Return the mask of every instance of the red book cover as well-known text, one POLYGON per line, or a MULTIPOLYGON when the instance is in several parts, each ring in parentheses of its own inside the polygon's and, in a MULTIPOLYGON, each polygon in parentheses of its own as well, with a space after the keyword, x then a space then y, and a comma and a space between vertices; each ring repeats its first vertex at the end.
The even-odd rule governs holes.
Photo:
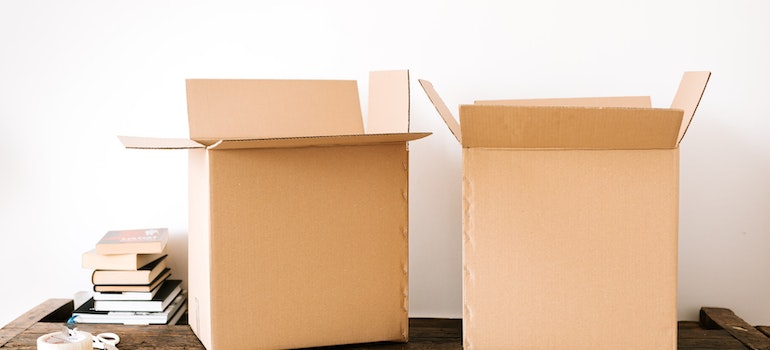
POLYGON ((96 245, 95 250, 97 254, 149 254, 162 253, 164 250, 168 241, 168 230, 165 228, 155 228, 151 229, 113 230, 105 234, 96 245))

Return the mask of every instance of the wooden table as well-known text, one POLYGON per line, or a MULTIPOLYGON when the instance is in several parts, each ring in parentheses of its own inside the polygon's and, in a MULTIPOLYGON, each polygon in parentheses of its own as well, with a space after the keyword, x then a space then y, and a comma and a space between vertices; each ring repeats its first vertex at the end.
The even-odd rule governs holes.
MULTIPOLYGON (((770 334, 770 327, 751 327, 728 309, 710 308, 702 308, 700 322, 679 322, 678 337, 678 348, 682 350, 723 350, 770 349, 770 340, 761 333, 770 334)), ((67 299, 49 299, 0 329, 0 349, 36 350, 36 338, 42 335, 61 330, 64 323, 71 315, 74 308, 73 300, 67 299)), ((132 326, 101 324, 79 324, 78 329, 94 334, 105 332, 113 332, 122 336, 118 348, 122 350, 143 349, 205 349, 188 325, 168 325, 132 326)), ((418 350, 441 349, 462 349, 462 321, 457 319, 436 319, 410 318, 410 343, 378 343, 327 347, 324 349, 409 349, 418 350)), ((554 330, 554 337, 558 336, 558 330, 554 330)))
MULTIPOLYGON (((61 330, 66 320, 70 317, 74 307, 73 301, 68 299, 49 299, 0 329, 0 349, 36 350, 36 340, 39 336, 61 330)), ((205 349, 188 325, 166 325, 132 326, 105 324, 79 324, 77 329, 94 334, 109 332, 117 333, 122 339, 117 347, 121 350, 144 349, 167 349, 171 350, 190 349, 205 349)), ((412 318, 410 322, 410 342, 406 344, 402 343, 382 343, 329 347, 325 349, 412 349, 417 350, 440 349, 462 349, 461 329, 462 325, 461 320, 451 319, 420 319, 412 318)))

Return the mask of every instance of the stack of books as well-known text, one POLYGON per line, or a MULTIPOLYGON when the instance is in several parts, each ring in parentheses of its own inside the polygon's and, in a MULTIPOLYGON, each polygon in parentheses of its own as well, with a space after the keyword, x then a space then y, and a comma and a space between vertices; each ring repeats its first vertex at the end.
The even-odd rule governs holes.
POLYGON ((92 278, 94 296, 77 308, 73 314, 75 322, 80 323, 156 324, 175 324, 186 310, 186 295, 181 287, 181 280, 170 279, 171 271, 167 264, 167 253, 168 231, 165 227, 156 229, 118 230, 107 232, 93 249, 82 254, 82 267, 93 271, 92 278))

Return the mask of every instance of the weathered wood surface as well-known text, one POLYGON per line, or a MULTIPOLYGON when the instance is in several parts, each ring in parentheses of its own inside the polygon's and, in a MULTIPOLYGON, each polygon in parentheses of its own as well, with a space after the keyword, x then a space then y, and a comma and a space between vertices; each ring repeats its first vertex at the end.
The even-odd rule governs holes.
MULTIPOLYGON (((9 323, 9 324, 0 329, 0 347, 2 347, 12 339, 34 325, 38 322, 45 319, 50 319, 66 315, 70 315, 74 309, 74 302, 70 299, 49 299, 30 310, 9 323)), ((62 320, 66 321, 66 317, 62 320)))
POLYGON ((700 320, 701 326, 708 329, 717 328, 722 328, 749 349, 754 350, 770 350, 770 338, 736 315, 730 310, 725 308, 703 307, 700 311, 700 320))
MULTIPOLYGON (((77 329, 94 334, 105 332, 114 332, 121 336, 121 340, 117 347, 122 350, 141 349, 167 349, 171 350, 194 349, 205 349, 188 326, 179 325, 171 326, 133 326, 90 324, 80 324, 77 329)), ((376 343, 327 347, 323 349, 344 349, 348 350, 381 349, 385 350, 396 349, 428 350, 437 349, 462 349, 461 332, 461 320, 410 319, 411 342, 407 343, 376 343)), ((42 335, 62 330, 62 323, 47 323, 41 322, 33 325, 4 345, 1 349, 28 350, 36 350, 36 338, 42 335)))
MULTIPOLYGON (((175 350, 190 349, 203 350, 203 346, 188 325, 167 325, 131 326, 104 324, 78 324, 78 330, 96 334, 106 332, 117 333, 121 338, 118 348, 122 350, 143 349, 164 349, 175 350)), ((51 299, 41 304, 0 329, 0 349, 29 350, 36 350, 36 341, 38 337, 50 333, 60 331, 73 310, 72 299, 51 299)), ((462 321, 455 319, 429 319, 415 318, 410 320, 410 343, 376 343, 328 347, 325 349, 404 349, 421 350, 444 349, 462 349, 462 321)))
POLYGON ((397 349, 418 350, 436 350, 440 349, 455 350, 462 350, 462 321, 458 319, 440 319, 418 318, 411 318, 409 321, 409 330, 410 334, 408 343, 376 343, 347 345, 317 348, 315 349, 340 350, 393 350, 397 349))
MULTIPOLYGON (((167 349, 171 350, 194 349, 204 350, 203 346, 193 333, 189 326, 176 325, 172 326, 163 325, 141 326, 129 326, 101 324, 83 324, 78 326, 78 330, 96 334, 106 332, 113 332, 118 334, 121 338, 118 348, 122 350, 139 349, 167 349)), ((52 323, 40 322, 27 329, 24 333, 19 334, 1 348, 3 349, 26 350, 36 350, 36 339, 45 334, 61 331, 64 326, 60 323, 52 323)))
POLYGON ((678 324, 678 350, 746 350, 747 348, 739 341, 723 329, 703 329, 697 321, 680 321, 678 324))
MULTIPOLYGON (((74 302, 70 299, 49 299, 19 317, 0 330, 0 349, 36 350, 36 342, 38 337, 46 334, 63 330, 64 324, 74 310, 74 302)), ((191 349, 205 349, 189 327, 185 325, 154 326, 131 326, 96 324, 79 324, 77 329, 94 334, 106 332, 114 332, 121 335, 120 349, 168 349, 172 350, 191 349)))
MULTIPOLYGON (((753 327, 741 319, 728 309, 716 308, 702 308, 700 323, 683 321, 678 323, 678 350, 725 350, 770 349, 770 327, 763 326, 753 327)), ((36 338, 42 335, 62 330, 62 326, 73 310, 72 299, 50 299, 32 309, 7 325, 0 330, 0 349, 36 350, 36 338)), ((77 329, 95 334, 106 332, 118 333, 122 338, 118 347, 122 350, 143 349, 167 349, 174 350, 191 349, 200 350, 205 349, 188 325, 170 325, 132 326, 97 324, 79 324, 77 329)), ((386 350, 395 349, 430 350, 439 349, 462 350, 462 321, 457 319, 439 319, 411 318, 410 323, 410 343, 375 343, 327 347, 322 349, 351 350, 382 349, 386 350)))
POLYGON ((769 337, 770 337, 770 326, 756 326, 758 327, 754 327, 765 335, 769 337))

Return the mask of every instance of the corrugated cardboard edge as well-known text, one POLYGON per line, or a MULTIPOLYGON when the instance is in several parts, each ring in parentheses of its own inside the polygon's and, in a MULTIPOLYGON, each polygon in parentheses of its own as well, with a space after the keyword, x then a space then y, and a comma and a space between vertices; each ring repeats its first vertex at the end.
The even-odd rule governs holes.
POLYGON ((209 147, 210 150, 236 149, 278 148, 322 147, 348 146, 374 144, 393 143, 408 142, 428 136, 431 133, 400 133, 396 134, 380 134, 326 136, 265 139, 225 140, 220 141, 209 147))
POLYGON ((684 73, 676 94, 671 104, 671 108, 680 109, 684 111, 682 123, 677 140, 677 145, 681 142, 691 122, 697 108, 702 97, 711 74, 709 71, 692 71, 684 73))
POLYGON ((459 143, 462 144, 462 137, 460 124, 452 114, 447 106, 435 90, 431 82, 422 79, 418 79, 420 84, 437 111, 459 143))
POLYGON ((394 133, 405 133, 409 131, 410 119, 410 105, 409 70, 393 70, 391 71, 371 71, 369 77, 369 94, 366 133, 371 134, 394 133))
POLYGON ((265 138, 245 139, 195 140, 171 138, 156 138, 125 136, 117 136, 127 149, 206 149, 213 150, 236 149, 277 148, 322 147, 331 147, 338 146, 376 144, 413 141, 430 135, 430 132, 416 132, 412 133, 366 134, 299 137, 265 138))
POLYGON ((410 225, 409 206, 409 163, 409 149, 407 146, 405 156, 402 162, 405 177, 403 181, 402 196, 404 200, 405 207, 404 214, 405 221, 401 229, 402 239, 405 253, 402 257, 402 267, 403 275, 400 288, 402 292, 403 298, 402 308, 403 312, 401 327, 401 339, 399 341, 406 343, 409 341, 409 257, 409 229, 410 225))
POLYGON ((189 324, 196 335, 207 349, 212 349, 212 340, 210 272, 211 259, 210 254, 210 190, 209 159, 208 151, 204 149, 190 149, 188 153, 188 183, 189 209, 188 226, 188 270, 191 272, 188 277, 188 306, 189 324), (207 273, 194 273, 197 271, 210 271, 207 273))
POLYGON ((619 96, 617 97, 598 97, 576 98, 556 98, 534 99, 517 99, 495 100, 476 100, 473 104, 486 105, 526 106, 556 106, 579 107, 618 107, 641 108, 651 108, 651 98, 648 96, 619 96))

